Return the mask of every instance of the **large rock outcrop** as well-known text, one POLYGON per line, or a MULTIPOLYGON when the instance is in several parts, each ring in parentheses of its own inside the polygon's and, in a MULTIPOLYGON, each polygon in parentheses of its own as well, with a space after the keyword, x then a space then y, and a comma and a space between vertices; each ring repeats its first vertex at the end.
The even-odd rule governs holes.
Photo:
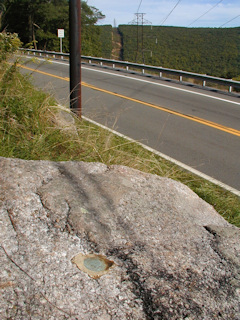
POLYGON ((1 187, 0 202, 0 257, 1 276, 0 281, 0 319, 66 319, 107 320, 132 319, 136 320, 153 319, 170 320, 193 319, 240 319, 240 230, 229 224, 211 207, 185 186, 169 179, 143 173, 126 167, 116 166, 109 167, 96 163, 68 162, 28 161, 0 158, 0 183, 1 187))

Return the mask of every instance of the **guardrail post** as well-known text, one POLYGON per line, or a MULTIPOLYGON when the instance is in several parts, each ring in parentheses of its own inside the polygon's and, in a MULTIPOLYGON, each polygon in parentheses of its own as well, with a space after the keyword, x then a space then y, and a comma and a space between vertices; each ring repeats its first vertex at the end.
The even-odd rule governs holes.
MULTIPOLYGON (((176 70, 163 68, 161 66, 157 67, 151 66, 146 65, 147 70, 152 70, 155 72, 159 72, 159 78, 165 77, 163 76, 168 77, 168 72, 176 77, 179 77, 179 81, 183 81, 183 77, 194 79, 201 81, 203 87, 207 86, 208 82, 216 83, 216 84, 227 87, 230 93, 236 88, 240 89, 240 81, 237 81, 229 79, 219 78, 207 75, 199 74, 188 72, 184 72, 180 70, 176 70)), ((92 63, 92 59, 98 64, 103 66, 105 62, 108 66, 111 62, 114 69, 118 65, 123 68, 126 68, 127 71, 131 69, 131 67, 138 70, 144 75, 145 73, 144 64, 133 63, 126 61, 119 61, 113 60, 94 57, 87 56, 83 56, 84 61, 89 61, 89 65, 92 63)), ((67 54, 50 51, 35 50, 27 49, 20 48, 24 54, 51 57, 55 58, 60 56, 62 60, 63 58, 69 55, 67 54)), ((79 1, 80 2, 82 0, 72 0, 76 2, 79 1)))

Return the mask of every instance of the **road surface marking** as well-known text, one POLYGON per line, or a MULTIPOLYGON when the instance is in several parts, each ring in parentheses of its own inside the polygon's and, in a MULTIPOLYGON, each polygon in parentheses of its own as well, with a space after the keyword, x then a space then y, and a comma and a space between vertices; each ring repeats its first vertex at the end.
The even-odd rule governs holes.
POLYGON ((120 133, 105 126, 86 117, 82 116, 82 118, 108 131, 117 135, 118 136, 128 140, 128 141, 133 142, 141 146, 145 149, 159 156, 164 159, 169 161, 178 166, 202 178, 210 182, 223 188, 224 189, 229 191, 235 194, 240 197, 240 191, 216 179, 197 170, 179 161, 148 146, 125 135, 120 133))
MULTIPOLYGON (((86 87, 94 90, 112 95, 123 99, 127 100, 154 108, 183 118, 202 124, 219 130, 240 137, 240 131, 214 122, 197 117, 189 115, 184 114, 167 108, 159 106, 146 102, 133 98, 126 96, 113 92, 93 86, 82 81, 82 85, 86 87)), ((70 81, 70 79, 66 77, 63 77, 51 74, 46 72, 31 68, 27 67, 28 66, 18 65, 22 68, 45 75, 66 81, 70 81)))
MULTIPOLYGON (((175 90, 181 91, 190 94, 199 95, 204 97, 221 101, 228 103, 233 104, 240 106, 240 102, 233 101, 214 96, 213 96, 199 92, 191 91, 183 88, 175 87, 168 85, 160 83, 154 82, 148 80, 136 78, 125 75, 115 73, 101 70, 98 70, 87 67, 82 66, 81 68, 89 71, 107 74, 110 75, 117 77, 120 77, 140 82, 148 83, 153 85, 165 87, 170 89, 175 90)), ((59 64, 69 66, 69 63, 51 60, 51 63, 59 64)), ((47 61, 46 59, 42 58, 38 58, 34 58, 37 59, 41 61, 47 61)), ((30 57, 26 56, 25 58, 33 59, 30 57)), ((158 79, 161 80, 161 78, 158 79)))
POLYGON ((120 77, 121 77, 137 81, 151 84, 168 88, 175 90, 182 91, 189 94, 193 94, 198 95, 209 98, 222 101, 225 102, 238 105, 240 106, 240 102, 237 102, 221 98, 205 94, 199 92, 191 91, 190 91, 186 89, 175 87, 168 85, 160 83, 158 83, 142 79, 135 78, 124 75, 115 74, 110 72, 99 70, 91 69, 86 67, 82 67, 82 69, 84 69, 95 72, 99 72, 115 76, 120 77))
POLYGON ((159 106, 133 98, 125 96, 120 94, 96 87, 92 85, 82 82, 82 85, 91 89, 102 92, 128 100, 132 101, 133 102, 145 105, 165 112, 190 120, 194 121, 219 130, 238 136, 240 136, 240 131, 235 129, 218 124, 211 121, 207 120, 197 117, 189 115, 186 115, 182 113, 163 107, 159 106))

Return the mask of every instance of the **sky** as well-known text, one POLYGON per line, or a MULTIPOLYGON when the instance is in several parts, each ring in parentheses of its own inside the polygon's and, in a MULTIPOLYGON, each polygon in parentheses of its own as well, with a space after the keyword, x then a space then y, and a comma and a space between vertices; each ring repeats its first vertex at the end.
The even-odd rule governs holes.
POLYGON ((117 25, 122 24, 126 24, 137 19, 135 13, 145 13, 144 19, 154 25, 190 27, 236 27, 240 26, 240 0, 117 0, 87 0, 88 5, 95 7, 101 11, 106 17, 106 18, 98 22, 99 25, 106 24, 117 25))

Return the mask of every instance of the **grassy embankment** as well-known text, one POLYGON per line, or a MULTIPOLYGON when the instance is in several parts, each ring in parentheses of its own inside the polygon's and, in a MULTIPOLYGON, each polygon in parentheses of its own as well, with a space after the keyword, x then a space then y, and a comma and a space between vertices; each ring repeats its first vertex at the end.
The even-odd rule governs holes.
POLYGON ((239 227, 240 227, 240 198, 207 181, 200 178, 189 173, 148 151, 136 144, 128 141, 115 135, 84 120, 75 119, 75 129, 69 128, 68 130, 59 124, 57 117, 58 111, 62 108, 57 106, 53 98, 40 91, 38 91, 33 87, 28 79, 19 73, 15 64, 11 66, 1 60, 0 65, 0 156, 25 159, 63 161, 71 160, 91 162, 100 162, 110 165, 116 164, 121 165, 125 165, 146 172, 175 179, 187 185, 203 199, 215 207, 215 208, 225 219, 239 227))

